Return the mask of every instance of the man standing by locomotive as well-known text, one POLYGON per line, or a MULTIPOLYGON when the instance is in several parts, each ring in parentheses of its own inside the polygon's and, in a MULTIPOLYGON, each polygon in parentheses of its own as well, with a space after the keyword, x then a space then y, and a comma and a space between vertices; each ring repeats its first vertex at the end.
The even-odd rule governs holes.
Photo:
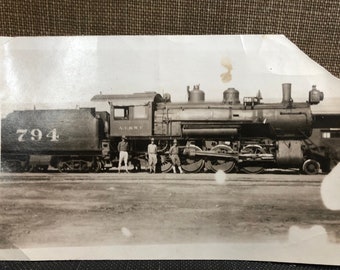
POLYGON ((129 146, 127 141, 127 138, 123 135, 120 142, 119 143, 117 147, 117 148, 119 152, 119 156, 118 171, 120 174, 121 164, 124 159, 125 169, 128 174, 129 172, 127 167, 128 155, 128 150, 129 146))
POLYGON ((150 173, 156 173, 157 155, 157 145, 154 144, 154 138, 151 138, 151 141, 149 145, 148 146, 148 153, 149 165, 150 173))
POLYGON ((183 171, 181 167, 181 164, 180 159, 178 153, 179 153, 179 149, 177 145, 177 141, 178 140, 174 139, 173 144, 169 151, 169 155, 172 162, 173 167, 173 173, 176 173, 176 165, 177 165, 180 172, 181 173, 183 173, 183 171))

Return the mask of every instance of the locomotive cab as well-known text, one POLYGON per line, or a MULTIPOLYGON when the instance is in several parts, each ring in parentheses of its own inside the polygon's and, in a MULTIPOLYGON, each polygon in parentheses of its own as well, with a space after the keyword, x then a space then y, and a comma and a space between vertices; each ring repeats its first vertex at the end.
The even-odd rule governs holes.
POLYGON ((146 92, 144 93, 140 93, 121 95, 98 95, 93 97, 91 101, 105 101, 109 102, 111 115, 110 118, 110 137, 120 137, 129 133, 129 137, 136 137, 153 136, 153 112, 155 104, 159 102, 163 102, 163 98, 158 94, 154 92, 146 92))
POLYGON ((152 108, 151 104, 143 104, 139 105, 135 104, 134 105, 118 106, 111 104, 111 128, 112 126, 110 137, 118 137, 123 135, 127 133, 131 136, 147 136, 151 135, 152 131, 152 127, 151 123, 152 117, 152 108))

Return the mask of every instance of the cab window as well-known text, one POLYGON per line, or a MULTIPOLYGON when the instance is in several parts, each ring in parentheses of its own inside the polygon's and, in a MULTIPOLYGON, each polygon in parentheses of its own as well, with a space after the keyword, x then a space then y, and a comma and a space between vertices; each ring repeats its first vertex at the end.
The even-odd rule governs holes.
POLYGON ((114 107, 114 119, 117 120, 128 120, 129 118, 129 111, 128 107, 114 107))
POLYGON ((321 137, 325 139, 336 138, 340 138, 340 130, 322 130, 321 135, 321 137))
POLYGON ((132 109, 134 109, 134 114, 133 118, 136 119, 147 119, 148 117, 148 107, 146 106, 136 106, 132 109))

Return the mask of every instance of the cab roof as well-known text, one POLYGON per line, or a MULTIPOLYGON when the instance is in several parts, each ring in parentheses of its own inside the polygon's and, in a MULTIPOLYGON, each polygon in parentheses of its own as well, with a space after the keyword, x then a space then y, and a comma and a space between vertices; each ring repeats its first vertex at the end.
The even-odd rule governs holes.
POLYGON ((152 102, 157 103, 162 102, 164 101, 161 95, 155 92, 146 92, 142 93, 127 94, 111 95, 106 95, 102 94, 96 95, 92 97, 91 101, 100 102, 109 102, 111 105, 116 106, 127 106, 146 105, 152 102))

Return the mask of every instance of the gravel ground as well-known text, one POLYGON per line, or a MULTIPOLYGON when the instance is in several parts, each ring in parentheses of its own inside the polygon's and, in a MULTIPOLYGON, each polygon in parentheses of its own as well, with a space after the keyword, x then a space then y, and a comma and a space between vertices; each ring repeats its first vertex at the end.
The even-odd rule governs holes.
POLYGON ((122 245, 206 243, 240 242, 269 242, 288 239, 289 228, 295 225, 308 228, 314 225, 322 225, 326 230, 331 241, 339 243, 340 229, 340 218, 339 211, 330 211, 324 207, 320 194, 322 175, 312 176, 300 175, 294 172, 281 174, 268 173, 259 175, 235 174, 221 175, 217 182, 214 174, 151 174, 146 173, 130 174, 105 173, 101 174, 61 174, 57 173, 39 174, 0 174, 0 249, 16 248, 103 245, 122 245))

